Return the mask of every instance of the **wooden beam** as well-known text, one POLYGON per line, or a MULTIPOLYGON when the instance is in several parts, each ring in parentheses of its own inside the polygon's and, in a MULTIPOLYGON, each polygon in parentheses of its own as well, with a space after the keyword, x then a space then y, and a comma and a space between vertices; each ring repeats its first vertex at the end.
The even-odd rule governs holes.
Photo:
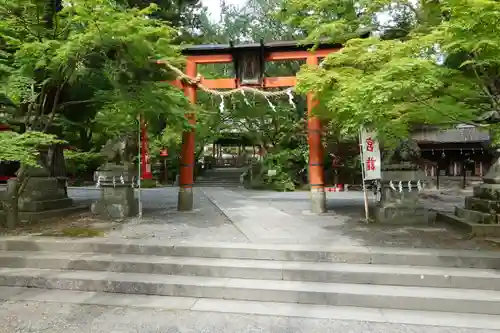
POLYGON ((234 60, 230 54, 217 54, 215 55, 197 55, 189 56, 188 55, 187 60, 193 62, 197 64, 204 64, 225 63, 230 63, 234 60))
MULTIPOLYGON (((233 89, 237 88, 236 79, 234 78, 208 79, 203 79, 199 82, 206 87, 212 89, 233 89)), ((271 77, 267 78, 264 78, 264 88, 292 87, 296 85, 296 77, 271 77)), ((182 83, 179 79, 175 81, 168 81, 168 83, 180 89, 184 89, 182 83)))
POLYGON ((234 89, 237 87, 236 84, 236 79, 234 78, 223 78, 219 79, 202 79, 200 83, 204 86, 211 89, 234 89))
POLYGON ((264 78, 264 87, 267 88, 287 87, 291 87, 295 86, 297 81, 295 77, 267 77, 269 78, 264 78))

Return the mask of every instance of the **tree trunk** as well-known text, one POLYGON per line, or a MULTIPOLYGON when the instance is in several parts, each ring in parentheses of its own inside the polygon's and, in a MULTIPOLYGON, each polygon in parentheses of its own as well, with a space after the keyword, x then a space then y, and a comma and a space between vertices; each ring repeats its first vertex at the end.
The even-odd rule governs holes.
POLYGON ((3 204, 3 207, 6 217, 7 228, 10 229, 15 228, 19 223, 18 205, 19 193, 20 184, 18 179, 14 178, 10 178, 7 183, 7 188, 3 204))

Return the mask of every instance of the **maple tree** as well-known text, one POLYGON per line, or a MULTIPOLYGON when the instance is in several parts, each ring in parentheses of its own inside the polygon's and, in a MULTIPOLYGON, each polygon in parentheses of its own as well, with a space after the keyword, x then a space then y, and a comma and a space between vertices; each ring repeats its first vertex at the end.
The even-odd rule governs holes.
POLYGON ((361 125, 376 128, 386 143, 396 142, 402 137, 406 137, 415 124, 445 124, 473 123, 486 111, 498 113, 499 84, 498 69, 500 38, 498 22, 500 18, 500 3, 490 0, 403 1, 361 1, 354 4, 348 1, 308 1, 288 0, 286 6, 287 22, 308 31, 307 40, 317 42, 325 40, 344 43, 341 50, 327 57, 319 68, 304 68, 299 75, 298 89, 303 92, 314 91, 322 102, 318 114, 338 125, 345 135, 356 135, 361 125), (328 15, 328 8, 341 8, 340 14, 328 15), (371 37, 364 36, 365 31, 371 31, 371 37))

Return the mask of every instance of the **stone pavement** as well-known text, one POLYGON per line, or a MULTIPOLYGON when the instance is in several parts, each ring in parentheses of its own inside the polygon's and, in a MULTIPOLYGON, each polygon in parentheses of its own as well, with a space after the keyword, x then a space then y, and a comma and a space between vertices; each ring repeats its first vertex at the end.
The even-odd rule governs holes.
MULTIPOLYGON (((314 215, 309 212, 309 192, 294 192, 254 191, 234 188, 228 189, 214 187, 194 189, 195 210, 188 212, 178 212, 176 208, 177 204, 177 187, 154 188, 142 190, 144 214, 142 219, 133 218, 126 223, 120 223, 108 228, 105 236, 112 239, 156 239, 171 242, 215 242, 319 244, 326 244, 340 246, 385 246, 425 248, 495 249, 499 247, 480 240, 468 240, 460 233, 443 224, 429 225, 386 225, 366 224, 361 222, 364 215, 363 196, 361 192, 327 192, 327 214, 314 215)), ((428 207, 448 211, 453 210, 455 205, 462 206, 466 193, 459 191, 429 191, 422 195, 428 207)), ((59 220, 54 227, 46 222, 43 227, 33 226, 10 232, 12 234, 35 234, 41 230, 56 229, 71 224, 87 226, 97 225, 99 229, 106 224, 86 214, 59 220)), ((93 187, 86 188, 69 188, 69 195, 77 202, 91 202, 99 197, 99 191, 93 187)))
MULTIPOLYGON (((429 248, 456 248, 467 249, 490 248, 491 244, 476 240, 465 240, 461 234, 444 225, 420 225, 410 226, 402 225, 384 226, 360 222, 364 215, 363 196, 361 192, 327 192, 327 214, 316 215, 310 214, 309 193, 301 191, 295 192, 255 191, 235 188, 227 189, 214 187, 196 188, 194 192, 195 208, 192 212, 178 212, 176 208, 177 200, 177 188, 167 187, 142 190, 144 213, 142 220, 136 218, 107 233, 107 237, 115 239, 123 238, 136 239, 158 239, 178 242, 199 241, 273 243, 327 244, 339 246, 387 246, 429 248)), ((463 204, 465 194, 457 192, 430 191, 424 195, 427 207, 447 211, 463 204)), ((77 201, 90 201, 98 197, 99 191, 94 188, 71 188, 68 194, 77 201)))
POLYGON ((53 303, 9 301, 0 305, 0 332, 4 333, 493 333, 499 331, 482 329, 469 329, 453 327, 435 327, 431 326, 379 323, 361 321, 299 318, 272 316, 229 314, 206 312, 176 311, 159 309, 144 309, 132 307, 119 307, 80 305, 53 303))
MULTIPOLYGON (((174 241, 233 242, 246 242, 250 241, 231 222, 228 218, 223 215, 200 191, 194 191, 195 210, 188 212, 177 212, 177 195, 178 189, 173 187, 142 190, 143 214, 143 219, 133 218, 127 223, 123 224, 119 227, 109 231, 107 237, 114 239, 152 239, 174 241)), ((69 190, 69 195, 75 200, 80 201, 96 199, 100 192, 93 188, 73 188, 69 190)))
MULTIPOLYGON (((310 214, 309 192, 291 192, 287 193, 268 191, 230 190, 219 188, 202 188, 202 192, 215 203, 252 242, 265 243, 334 244, 340 246, 389 246, 419 248, 455 248, 466 249, 491 248, 490 244, 480 240, 471 240, 463 239, 463 234, 441 224, 403 225, 387 225, 367 224, 362 221, 364 217, 364 201, 362 192, 327 192, 327 213, 320 215, 310 214)), ((428 208, 451 211, 455 205, 462 206, 465 194, 431 191, 423 198, 428 208)), ((371 194, 368 199, 373 202, 371 194)))

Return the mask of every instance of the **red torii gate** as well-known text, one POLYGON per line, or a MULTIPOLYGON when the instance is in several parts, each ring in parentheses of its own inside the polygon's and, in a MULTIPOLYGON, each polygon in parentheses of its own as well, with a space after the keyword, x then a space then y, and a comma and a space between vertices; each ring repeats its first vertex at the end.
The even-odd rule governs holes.
MULTIPOLYGON (((292 87, 296 85, 296 77, 264 77, 265 67, 266 62, 293 60, 305 60, 308 65, 317 66, 320 58, 326 57, 330 53, 338 51, 342 46, 338 44, 324 44, 316 45, 315 51, 311 51, 312 45, 306 45, 295 42, 278 42, 266 43, 262 42, 258 44, 226 45, 201 45, 184 48, 182 52, 187 58, 185 74, 195 80, 197 76, 197 64, 234 63, 236 78, 208 79, 200 78, 199 83, 208 88, 215 89, 233 89, 243 86, 253 86, 262 89, 284 87, 292 87)), ((321 139, 321 121, 312 115, 312 111, 318 103, 310 92, 307 96, 308 118, 309 176, 311 191, 311 210, 316 213, 326 212, 324 185, 323 150, 321 139)), ((192 129, 183 133, 178 201, 178 210, 193 210, 193 195, 192 191, 194 183, 193 172, 195 164, 195 131, 192 129)), ((196 84, 187 84, 178 80, 173 84, 184 89, 185 94, 191 103, 196 104, 196 84)), ((196 124, 195 115, 191 113, 186 116, 192 125, 196 124)))

